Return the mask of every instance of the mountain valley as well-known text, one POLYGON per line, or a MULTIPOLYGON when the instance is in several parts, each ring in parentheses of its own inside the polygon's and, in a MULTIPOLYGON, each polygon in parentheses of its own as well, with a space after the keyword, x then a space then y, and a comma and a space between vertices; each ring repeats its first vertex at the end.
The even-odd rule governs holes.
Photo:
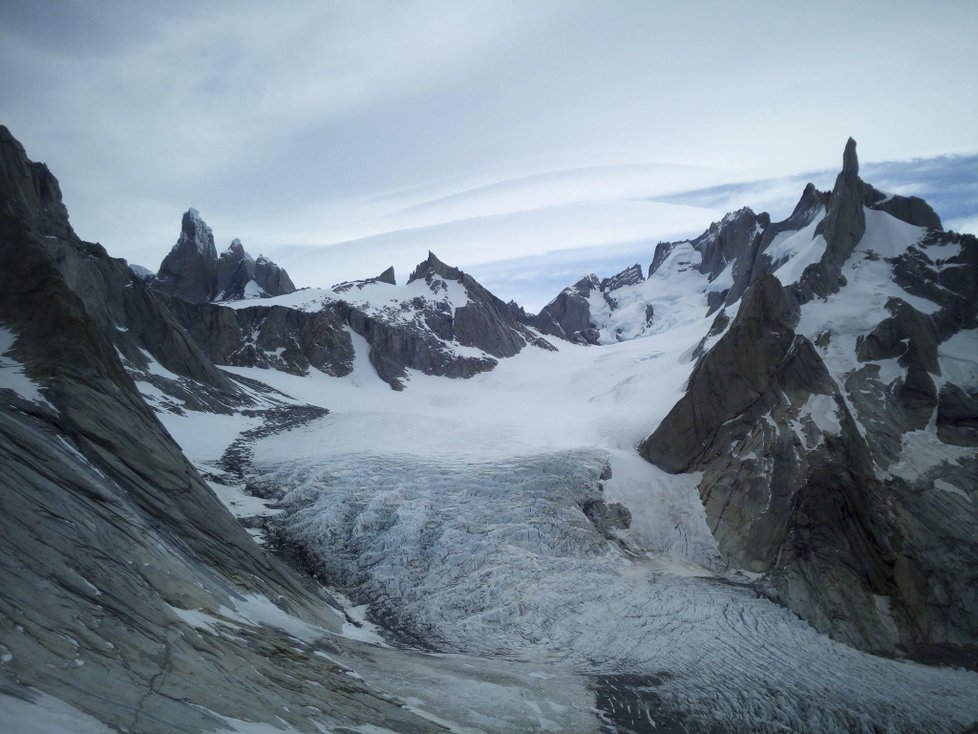
POLYGON ((0 726, 10 731, 467 732, 970 731, 978 721, 978 238, 943 230, 939 216, 921 198, 883 193, 860 178, 855 142, 849 139, 833 191, 806 186, 791 216, 779 222, 745 207, 724 217, 696 239, 649 245, 649 258, 608 277, 586 274, 533 315, 429 252, 400 285, 395 271, 326 288, 297 288, 283 267, 249 255, 237 238, 219 256, 212 231, 194 208, 184 214, 177 242, 156 273, 128 265, 72 231, 56 178, 0 126, 0 726))

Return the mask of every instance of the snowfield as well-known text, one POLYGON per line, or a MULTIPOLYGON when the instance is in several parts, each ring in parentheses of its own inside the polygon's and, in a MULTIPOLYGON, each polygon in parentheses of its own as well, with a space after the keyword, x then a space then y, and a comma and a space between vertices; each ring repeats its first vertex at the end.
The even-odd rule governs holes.
MULTIPOLYGON (((373 372, 365 340, 352 333, 357 356, 353 373, 338 379, 314 372, 304 377, 257 369, 228 368, 229 372, 265 382, 298 402, 327 407, 331 413, 295 429, 255 441, 246 479, 272 497, 279 536, 302 548, 321 580, 345 594, 394 643, 442 653, 411 664, 388 658, 417 707, 447 720, 459 731, 585 730, 580 706, 527 707, 524 694, 499 697, 492 722, 424 687, 434 660, 485 661, 486 669, 515 676, 514 691, 528 691, 550 676, 610 724, 629 722, 635 732, 690 721, 742 731, 918 731, 941 725, 955 731, 978 718, 978 674, 875 657, 829 639, 766 596, 755 575, 724 567, 708 527, 694 476, 670 476, 640 458, 635 449, 680 398, 694 361, 693 348, 705 338, 713 319, 704 317, 708 282, 694 269, 699 253, 679 246, 653 279, 615 292, 620 308, 606 313, 593 304, 604 346, 582 347, 555 340, 557 352, 529 349, 466 381, 410 374, 405 391, 395 393, 373 372), (629 326, 650 302, 656 307, 652 326, 638 331, 629 326), (527 724, 528 709, 540 714, 527 724)), ((834 332, 824 360, 838 381, 855 368, 855 337, 868 318, 884 318, 886 299, 895 295, 928 312, 937 307, 896 287, 885 259, 916 242, 922 232, 880 212, 867 211, 867 235, 846 267, 849 284, 835 297, 806 305, 797 331, 813 339, 826 328, 834 332)), ((242 427, 224 416, 162 413, 169 431, 203 469, 211 470, 242 427)), ((825 246, 812 227, 780 237, 777 276, 787 283, 825 246)), ((394 308, 394 286, 376 283, 357 291, 303 291, 284 298, 292 307, 311 308, 324 298, 356 296, 375 308, 394 308)), ((942 356, 959 371, 974 374, 974 332, 963 332, 942 347, 942 356)), ((825 432, 840 430, 833 402, 814 395, 802 410, 825 432)), ((365 655, 356 665, 379 681, 378 660, 365 655)), ((254 513, 269 515, 265 502, 254 513)))

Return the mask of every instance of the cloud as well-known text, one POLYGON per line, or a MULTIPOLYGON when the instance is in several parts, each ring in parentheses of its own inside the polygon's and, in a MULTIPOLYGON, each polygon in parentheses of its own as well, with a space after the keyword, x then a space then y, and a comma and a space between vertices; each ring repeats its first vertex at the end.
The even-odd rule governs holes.
MULTIPOLYGON (((865 161, 978 151, 978 99, 971 88, 978 69, 971 30, 978 20, 978 4, 941 3, 938 10, 912 2, 719 4, 710 2, 536 2, 419 0, 400 2, 237 2, 141 4, 120 1, 44 3, 8 0, 0 6, 0 116, 36 159, 47 161, 60 179, 76 229, 122 256, 153 265, 175 240, 181 211, 196 205, 217 230, 245 239, 257 251, 289 242, 310 246, 372 236, 394 229, 438 226, 451 219, 512 213, 525 195, 525 210, 564 205, 577 185, 576 200, 608 198, 620 200, 627 185, 646 198, 836 167, 846 136, 856 135, 865 161), (641 173, 626 181, 622 166, 652 166, 712 173, 698 182, 683 177, 653 189, 641 173), (562 172, 603 166, 617 170, 602 183, 595 175, 562 176, 562 172)), ((748 201, 780 208, 788 200, 770 185, 748 201)), ((730 193, 718 188, 700 208, 728 208, 730 193)))

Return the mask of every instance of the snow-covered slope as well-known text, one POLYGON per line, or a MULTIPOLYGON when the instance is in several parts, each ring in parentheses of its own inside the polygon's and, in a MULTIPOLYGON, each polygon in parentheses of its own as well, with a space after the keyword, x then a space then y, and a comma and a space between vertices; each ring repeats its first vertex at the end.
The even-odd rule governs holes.
POLYGON ((635 278, 633 267, 605 280, 585 278, 555 302, 549 333, 600 347, 565 344, 555 354, 531 350, 501 361, 494 371, 455 384, 414 374, 408 391, 396 396, 380 391, 355 339, 359 361, 342 380, 264 376, 285 392, 330 407, 331 414, 301 430, 257 442, 246 477, 280 499, 282 512, 267 527, 283 543, 298 545, 311 569, 371 609, 375 617, 404 638, 458 652, 554 661, 616 680, 619 704, 650 686, 662 707, 737 728, 852 729, 883 719, 896 729, 934 726, 950 710, 968 721, 975 678, 870 657, 818 633, 887 654, 967 662, 974 618, 966 559, 974 550, 974 458, 967 418, 951 407, 951 389, 936 385, 923 424, 901 385, 924 383, 920 364, 946 339, 954 365, 929 367, 973 385, 975 364, 960 362, 974 316, 966 298, 973 279, 940 276, 946 269, 969 271, 975 243, 919 224, 931 215, 885 197, 858 180, 853 148, 846 151, 846 166, 831 196, 808 187, 791 218, 776 224, 745 209, 724 218, 698 239, 657 247, 649 279, 635 278), (927 708, 936 686, 961 686, 933 710, 927 708), (827 688, 811 690, 812 669, 834 671, 827 688), (814 628, 748 590, 776 597, 803 616, 814 628), (633 446, 654 461, 670 451, 663 470, 635 460, 633 446), (731 614, 739 642, 718 647, 731 614), (886 382, 860 382, 866 370, 879 370, 886 382), (712 692, 729 680, 738 680, 718 702, 712 692), (690 656, 710 659, 708 670, 690 666, 690 656), (590 321, 576 330, 584 302, 590 321), (886 505, 887 492, 901 504, 896 511, 886 505), (942 612, 940 592, 955 611, 942 612), (905 549, 893 558, 892 537, 905 549))
MULTIPOLYGON (((429 256, 400 287, 390 271, 370 280, 221 305, 154 294, 126 274, 97 279, 115 266, 72 236, 59 241, 66 281, 29 231, 17 245, 38 250, 58 294, 37 315, 72 320, 82 338, 54 353, 22 301, 0 297, 0 456, 7 476, 30 479, 4 488, 3 574, 0 602, 17 622, 0 624, 0 683, 20 699, 51 704, 47 724, 76 709, 130 732, 213 728, 360 731, 960 731, 978 722, 974 580, 976 489, 976 240, 943 232, 924 203, 880 194, 859 179, 853 143, 833 193, 807 188, 791 217, 779 223, 745 209, 721 218, 700 237, 650 248, 650 277, 634 265, 609 278, 587 277, 556 299, 548 321, 501 302, 468 275, 429 256), (308 588, 266 549, 308 572, 308 588), (96 693, 103 684, 123 693, 110 703, 96 693)), ((25 706, 0 700, 0 723, 23 723, 25 706)), ((498 191, 472 192, 490 210, 498 191)))
MULTIPOLYGON (((821 631, 871 651, 974 664, 972 647, 978 628, 971 559, 978 550, 975 487, 978 406, 968 390, 946 377, 940 343, 966 339, 978 317, 977 281, 978 243, 973 237, 942 232, 936 216, 921 201, 884 196, 859 179, 854 143, 850 141, 839 178, 821 215, 796 232, 783 227, 772 239, 762 233, 752 256, 751 279, 742 299, 731 303, 728 291, 683 397, 639 449, 646 458, 670 472, 703 474, 697 483, 712 532, 725 559, 768 576, 782 601, 821 631)), ((946 368, 966 384, 974 384, 967 367, 955 360, 946 368)))
MULTIPOLYGON (((371 610, 371 617, 401 638, 440 650, 547 663, 554 675, 575 671, 606 690, 607 715, 614 720, 614 706, 632 703, 636 715, 664 723, 672 716, 733 729, 849 730, 881 725, 907 730, 944 726, 946 721, 970 721, 978 676, 871 657, 821 635, 780 606, 757 595, 756 575, 725 568, 696 491, 698 476, 673 477, 637 458, 633 448, 680 396, 691 365, 690 347, 706 334, 708 320, 671 331, 597 349, 565 345, 556 353, 531 350, 501 362, 494 371, 460 382, 414 374, 407 390, 393 395, 364 359, 343 379, 235 369, 303 400, 330 406, 331 414, 301 428, 257 441, 244 478, 261 493, 279 497, 280 513, 264 525, 280 543, 300 545, 311 570, 371 610)), ((171 432, 191 446, 198 416, 165 418, 171 432)), ((219 457, 198 457, 206 465, 219 457)))

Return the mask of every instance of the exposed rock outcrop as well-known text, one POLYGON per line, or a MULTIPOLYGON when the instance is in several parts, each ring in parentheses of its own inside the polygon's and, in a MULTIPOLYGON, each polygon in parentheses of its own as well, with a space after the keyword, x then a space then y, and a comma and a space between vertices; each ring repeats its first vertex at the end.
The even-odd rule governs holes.
POLYGON ((623 287, 642 283, 645 279, 640 265, 635 264, 609 278, 602 279, 599 285, 600 290, 606 294, 623 287))
POLYGON ((64 239, 73 238, 75 234, 68 221, 68 213, 63 203, 59 183, 44 163, 29 161, 23 147, 4 125, 0 125, 0 192, 3 198, 4 212, 23 219, 27 226, 41 236, 51 236, 64 239))
POLYGON ((234 239, 225 252, 221 253, 217 266, 217 278, 214 296, 208 300, 223 301, 277 296, 295 292, 296 288, 286 272, 273 262, 261 256, 256 260, 247 253, 239 239, 234 239))
POLYGON ((370 360, 380 376, 396 389, 402 389, 407 367, 430 374, 463 378, 492 369, 497 359, 513 356, 528 344, 551 350, 551 345, 531 332, 504 303, 467 274, 440 261, 432 252, 428 258, 417 266, 408 280, 408 285, 422 280, 434 296, 433 300, 422 298, 403 304, 401 315, 393 319, 353 304, 348 307, 347 318, 352 329, 370 343, 370 360), (449 285, 460 286, 465 298, 464 304, 453 303, 449 285), (481 350, 485 356, 461 354, 452 344, 481 350), (404 319, 404 312, 412 315, 404 319))
POLYGON ((133 732, 209 731, 228 727, 226 718, 304 731, 371 724, 384 729, 419 732, 438 730, 440 726, 406 710, 401 703, 357 679, 329 657, 339 648, 316 635, 338 635, 343 623, 329 599, 256 544, 211 491, 138 393, 126 352, 159 351, 159 360, 201 380, 224 379, 209 386, 229 400, 243 399, 142 283, 133 279, 125 262, 108 257, 100 246, 80 241, 69 228, 56 183, 45 167, 30 163, 6 129, 0 131, 0 328, 14 335, 13 347, 3 356, 18 363, 41 397, 36 399, 0 387, 0 676, 4 695, 31 700, 45 692, 115 729, 133 732), (257 609, 295 629, 310 630, 301 640, 272 625, 250 621, 246 609, 257 609))
POLYGON ((313 368, 334 376, 342 376, 352 371, 354 351, 350 337, 345 328, 345 310, 341 308, 327 308, 310 312, 277 306, 264 306, 260 300, 246 308, 230 309, 217 304, 194 304, 174 298, 168 301, 167 306, 211 360, 216 364, 273 369, 300 375, 313 368))
POLYGON ((205 357, 197 343, 189 337, 171 313, 162 306, 145 280, 136 277, 124 260, 109 257, 102 245, 81 241, 70 227, 57 181, 44 165, 31 163, 20 145, 3 127, 0 131, 0 149, 5 157, 1 160, 4 180, 12 182, 12 188, 0 190, 4 211, 25 224, 54 264, 66 284, 82 302, 90 319, 121 356, 129 372, 172 396, 178 405, 224 411, 249 402, 247 396, 205 357), (152 367, 153 361, 161 365, 171 377, 152 367))
POLYGON ((428 259, 416 267, 407 283, 423 279, 433 288, 438 280, 455 281, 463 287, 468 297, 467 303, 455 308, 452 316, 450 334, 463 346, 476 347, 497 358, 503 358, 515 355, 528 343, 541 342, 516 320, 505 303, 487 290, 469 275, 440 261, 433 253, 429 253, 428 259))
POLYGON ((805 302, 814 297, 824 297, 839 290, 845 281, 841 274, 842 267, 865 232, 866 224, 864 210, 865 185, 858 175, 859 167, 855 141, 851 137, 845 146, 842 171, 838 175, 830 197, 828 211, 815 230, 816 236, 823 236, 827 245, 819 261, 807 267, 795 291, 800 301, 805 302))
POLYGON ((213 234, 210 228, 201 218, 197 210, 192 208, 183 214, 181 225, 181 233, 176 243, 162 262, 157 275, 159 288, 165 292, 194 303, 210 301, 215 294, 218 276, 217 255, 213 234))
POLYGON ((591 320, 589 297, 592 292, 600 288, 600 284, 596 276, 592 274, 581 279, 576 283, 562 291, 535 316, 530 318, 530 323, 542 333, 555 336, 579 343, 596 344, 599 336, 591 320))
POLYGON ((369 346, 369 359, 380 377, 396 389, 402 389, 409 369, 440 376, 466 378, 493 368, 499 358, 511 357, 528 344, 551 350, 552 346, 531 331, 513 310, 469 276, 431 256, 416 269, 404 292, 395 285, 392 267, 376 278, 338 284, 304 307, 294 308, 257 301, 252 305, 236 304, 233 309, 217 304, 194 304, 174 298, 168 301, 171 311, 212 360, 219 364, 277 369, 303 375, 312 367, 335 376, 347 375, 353 369, 354 349, 350 331, 364 338, 369 346), (409 285, 420 282, 425 286, 420 290, 409 285))
POLYGON ((191 208, 183 215, 180 235, 177 242, 163 261, 155 280, 148 281, 150 285, 167 294, 192 303, 199 303, 269 297, 293 293, 296 289, 286 271, 267 258, 261 256, 256 260, 247 253, 239 239, 233 240, 228 248, 218 258, 211 229, 203 220, 196 209, 191 208))
MULTIPOLYGON (((809 186, 789 220, 767 228, 757 241, 748 288, 731 323, 715 323, 713 347, 700 353, 683 397, 638 450, 649 460, 671 473, 702 472, 699 488, 711 529, 725 558, 733 565, 766 574, 772 593, 817 628, 854 645, 883 654, 978 667, 978 616, 973 613, 978 597, 968 559, 978 552, 978 499, 975 482, 964 475, 978 469, 978 458, 955 448, 975 445, 975 397, 942 375, 941 343, 975 322, 974 281, 978 242, 930 229, 909 245, 886 245, 886 230, 874 230, 874 245, 898 251, 875 274, 890 273, 895 294, 885 305, 890 315, 853 333, 860 314, 851 312, 843 321, 851 342, 818 324, 840 318, 831 300, 865 264, 879 262, 880 254, 860 245, 867 228, 867 209, 875 208, 917 227, 940 224, 928 206, 895 196, 885 202, 859 179, 854 141, 848 141, 842 171, 829 198, 809 186), (800 281, 784 286, 769 273, 781 264, 765 253, 780 232, 790 233, 815 224, 815 236, 825 238, 824 254, 802 271, 800 281), (818 307, 807 320, 808 336, 798 333, 799 315, 818 307), (931 303, 911 305, 911 294, 931 303)), ((894 227, 892 237, 913 237, 909 230, 894 227)))

